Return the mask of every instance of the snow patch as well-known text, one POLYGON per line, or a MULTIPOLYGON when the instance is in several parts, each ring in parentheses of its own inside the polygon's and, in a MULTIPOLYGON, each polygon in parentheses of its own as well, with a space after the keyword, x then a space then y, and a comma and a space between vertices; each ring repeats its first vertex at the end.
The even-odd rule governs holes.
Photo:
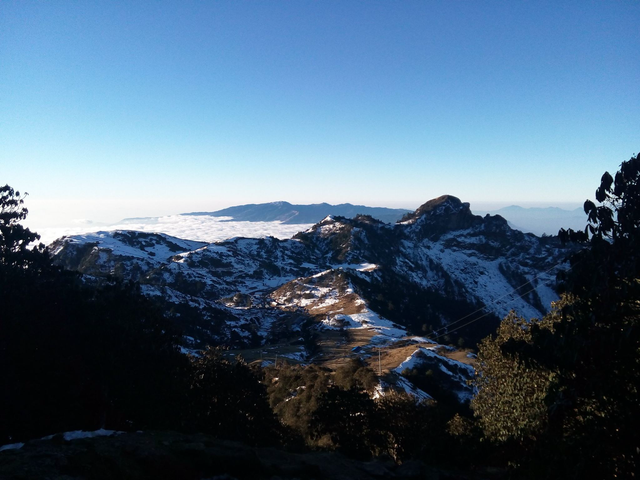
MULTIPOLYGON (((120 435, 126 432, 120 431, 108 430, 102 429, 94 431, 81 431, 83 430, 64 432, 62 435, 65 441, 67 441, 85 438, 91 438, 105 436, 120 435)), ((41 440, 50 440, 55 436, 60 434, 54 434, 42 438, 41 440)))
POLYGON ((396 385, 407 393, 413 396, 418 400, 430 400, 433 398, 427 393, 411 384, 408 380, 399 375, 397 380, 396 385))
MULTIPOLYGON (((83 430, 65 432, 60 434, 53 434, 41 438, 38 440, 50 440, 61 434, 65 441, 68 441, 85 438, 91 438, 105 436, 119 435, 125 433, 124 431, 118 431, 102 429, 94 431, 81 431, 83 430)), ((21 442, 18 443, 8 444, 0 446, 0 451, 19 449, 23 447, 25 444, 21 442)))
POLYGON ((24 443, 19 443, 8 444, 1 446, 0 447, 0 451, 19 449, 23 447, 24 445, 24 443))
POLYGON ((431 358, 437 361, 437 365, 438 369, 450 377, 455 382, 460 385, 460 388, 454 389, 454 393, 458 396, 459 401, 463 403, 469 401, 473 398, 475 391, 467 385, 467 380, 473 378, 475 372, 473 367, 458 361, 450 359, 437 353, 436 354, 437 344, 432 347, 419 347, 402 363, 392 371, 400 375, 406 369, 412 369, 420 366, 427 361, 427 358, 431 358))

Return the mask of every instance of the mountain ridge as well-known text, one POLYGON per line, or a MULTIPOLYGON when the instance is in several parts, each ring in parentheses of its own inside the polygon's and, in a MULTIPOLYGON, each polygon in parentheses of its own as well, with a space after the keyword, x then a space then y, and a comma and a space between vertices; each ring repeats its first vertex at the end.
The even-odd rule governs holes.
POLYGON ((211 212, 193 212, 181 214, 187 216, 197 216, 232 217, 236 221, 278 221, 289 224, 311 224, 319 222, 328 215, 354 217, 359 214, 369 215, 386 223, 394 223, 411 210, 403 209, 395 209, 383 207, 370 207, 362 205, 355 205, 348 203, 333 205, 324 202, 319 204, 293 204, 283 201, 266 203, 238 205, 211 212))
MULTIPOLYGON (((353 218, 359 214, 371 216, 381 221, 392 224, 414 216, 416 212, 426 206, 422 205, 416 210, 400 209, 387 209, 383 207, 368 207, 349 204, 332 205, 325 203, 310 205, 294 205, 288 202, 281 201, 262 204, 250 204, 235 206, 213 212, 194 212, 175 215, 170 225, 179 225, 178 218, 193 219, 200 217, 205 221, 208 217, 213 222, 207 227, 215 229, 218 221, 221 229, 223 225, 259 225, 274 225, 272 234, 281 238, 286 238, 296 232, 289 232, 285 235, 279 235, 276 225, 291 229, 298 225, 310 226, 321 221, 328 215, 353 218)), ((496 210, 473 209, 472 214, 482 216, 490 215, 503 217, 515 229, 540 236, 545 235, 556 235, 560 228, 578 230, 583 230, 586 223, 586 216, 581 208, 570 210, 554 207, 539 208, 512 205, 496 210)), ((140 218, 125 218, 118 223, 127 229, 127 225, 144 225, 144 231, 151 231, 155 224, 159 230, 174 236, 177 232, 166 231, 167 224, 162 221, 162 217, 144 217, 140 218)), ((437 198, 457 198, 450 195, 444 195, 437 198)), ((211 240, 223 240, 214 236, 211 240)), ((203 227, 191 226, 199 230, 203 227)))

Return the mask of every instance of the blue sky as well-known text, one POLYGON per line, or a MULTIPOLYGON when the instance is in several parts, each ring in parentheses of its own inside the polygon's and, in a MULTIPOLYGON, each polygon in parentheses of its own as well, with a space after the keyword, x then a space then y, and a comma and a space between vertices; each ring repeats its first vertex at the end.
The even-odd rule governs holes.
POLYGON ((111 222, 127 216, 146 216, 215 209, 237 204, 285 200, 295 203, 341 202, 413 208, 435 196, 450 193, 479 207, 519 204, 574 206, 591 197, 604 170, 612 171, 640 149, 640 35, 640 1, 482 1, 338 1, 100 2, 3 2, 0 6, 0 182, 29 193, 27 204, 35 224, 54 224, 81 218, 111 222))

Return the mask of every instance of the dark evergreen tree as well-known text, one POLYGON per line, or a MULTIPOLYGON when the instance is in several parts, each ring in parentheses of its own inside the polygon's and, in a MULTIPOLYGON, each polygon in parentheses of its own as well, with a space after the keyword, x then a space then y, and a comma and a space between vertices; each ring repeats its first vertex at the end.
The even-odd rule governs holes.
POLYGON ((257 374, 241 359, 228 359, 224 357, 222 349, 209 347, 200 356, 192 359, 190 394, 190 402, 187 408, 189 413, 188 424, 190 429, 212 434, 225 438, 244 441, 253 444, 267 444, 277 442, 279 438, 278 422, 269 406, 264 385, 260 382, 257 374))
POLYGON ((347 390, 352 388, 373 392, 374 388, 378 385, 379 381, 375 373, 359 358, 352 358, 346 363, 336 369, 334 377, 334 383, 343 389, 347 390))
POLYGON ((376 413, 374 419, 374 431, 379 449, 376 453, 381 454, 387 454, 397 462, 401 462, 411 458, 424 458, 425 450, 433 450, 425 447, 434 447, 433 442, 428 441, 443 433, 443 429, 438 429, 431 414, 434 409, 434 403, 416 402, 415 397, 404 393, 398 393, 391 390, 376 401, 376 413))
POLYGON ((132 284, 109 282, 100 289, 86 285, 78 274, 65 271, 53 266, 44 247, 31 244, 40 237, 20 225, 27 213, 19 193, 7 186, 0 188, 0 373, 0 443, 14 439, 25 439, 73 429, 179 427, 181 392, 186 392, 181 383, 189 363, 178 351, 176 330, 132 284))
POLYGON ((550 415, 550 430, 555 438, 562 438, 562 458, 557 459, 559 464, 566 466, 568 457, 585 475, 629 477, 638 471, 640 451, 640 328, 640 159, 638 154, 622 164, 614 178, 606 171, 596 192, 597 207, 591 200, 584 203, 589 222, 583 233, 561 232, 562 238, 585 242, 585 248, 571 258, 571 269, 563 278, 565 291, 571 296, 553 330, 537 329, 533 331, 533 350, 527 355, 543 367, 556 369, 558 377, 547 399, 550 415))
POLYGON ((317 439, 327 436, 333 448, 347 455, 356 458, 364 459, 370 457, 373 449, 371 444, 373 419, 375 411, 375 406, 374 402, 367 393, 355 388, 344 390, 332 385, 318 400, 318 407, 312 415, 310 428, 313 436, 317 439))
POLYGON ((328 370, 313 364, 307 366, 289 365, 285 363, 277 367, 270 367, 266 369, 265 381, 268 393, 270 406, 276 414, 281 422, 302 437, 306 443, 315 445, 310 427, 311 419, 319 404, 319 400, 329 387, 330 374, 328 370))

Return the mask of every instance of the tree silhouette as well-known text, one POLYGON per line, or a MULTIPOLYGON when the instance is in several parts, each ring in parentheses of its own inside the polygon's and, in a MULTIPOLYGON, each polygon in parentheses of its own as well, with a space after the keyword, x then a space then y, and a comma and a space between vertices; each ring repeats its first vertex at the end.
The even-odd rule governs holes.
POLYGON ((0 264, 4 267, 15 267, 23 269, 39 264, 46 263, 46 257, 44 253, 44 245, 30 246, 41 237, 19 223, 27 217, 28 211, 24 205, 24 199, 27 194, 22 195, 6 184, 0 188, 0 264))
POLYGON ((589 474, 626 476, 636 471, 640 452, 640 404, 638 400, 640 381, 640 219, 640 157, 636 155, 621 165, 614 177, 606 171, 595 194, 598 205, 591 201, 585 202, 588 224, 583 234, 578 236, 569 232, 560 232, 564 239, 577 238, 587 246, 571 258, 571 268, 563 279, 566 292, 572 296, 553 331, 534 331, 534 345, 538 347, 530 356, 539 364, 552 366, 558 371, 558 381, 548 398, 551 428, 555 434, 568 436, 572 446, 570 452, 589 474))
POLYGON ((372 447, 371 442, 372 436, 371 431, 375 407, 374 402, 367 393, 355 388, 344 390, 332 385, 318 400, 318 406, 312 415, 310 428, 316 438, 328 436, 333 447, 347 455, 357 458, 367 458, 371 456, 372 447))
POLYGON ((228 359, 223 356, 224 349, 208 347, 201 356, 193 359, 190 380, 189 428, 235 440, 240 440, 254 444, 267 444, 278 440, 278 424, 267 400, 266 389, 259 381, 257 374, 241 359, 228 359))
POLYGON ((22 195, 8 186, 0 188, 0 373, 0 443, 13 439, 31 438, 67 430, 107 428, 142 428, 146 426, 179 426, 179 396, 187 390, 179 385, 189 362, 177 349, 178 334, 173 325, 163 317, 153 303, 142 296, 134 284, 109 281, 100 288, 85 284, 79 274, 62 270, 52 265, 43 245, 31 246, 40 237, 20 224, 27 214, 22 195))
POLYGON ((488 436, 500 440, 536 436, 527 470, 537 476, 606 478, 614 476, 628 478, 637 472, 640 452, 640 403, 638 399, 640 375, 640 159, 637 155, 622 164, 615 177, 605 171, 595 195, 599 205, 591 201, 585 202, 588 224, 583 232, 559 231, 563 240, 580 242, 584 248, 570 257, 570 270, 560 276, 564 295, 558 307, 545 317, 545 322, 532 322, 495 341, 485 342, 480 359, 482 371, 489 373, 479 384, 481 391, 475 404, 488 436), (500 414, 501 408, 510 403, 517 408, 505 416, 500 414), (522 375, 507 371, 510 365, 518 367, 522 375), (525 394, 533 386, 534 396, 525 394))

